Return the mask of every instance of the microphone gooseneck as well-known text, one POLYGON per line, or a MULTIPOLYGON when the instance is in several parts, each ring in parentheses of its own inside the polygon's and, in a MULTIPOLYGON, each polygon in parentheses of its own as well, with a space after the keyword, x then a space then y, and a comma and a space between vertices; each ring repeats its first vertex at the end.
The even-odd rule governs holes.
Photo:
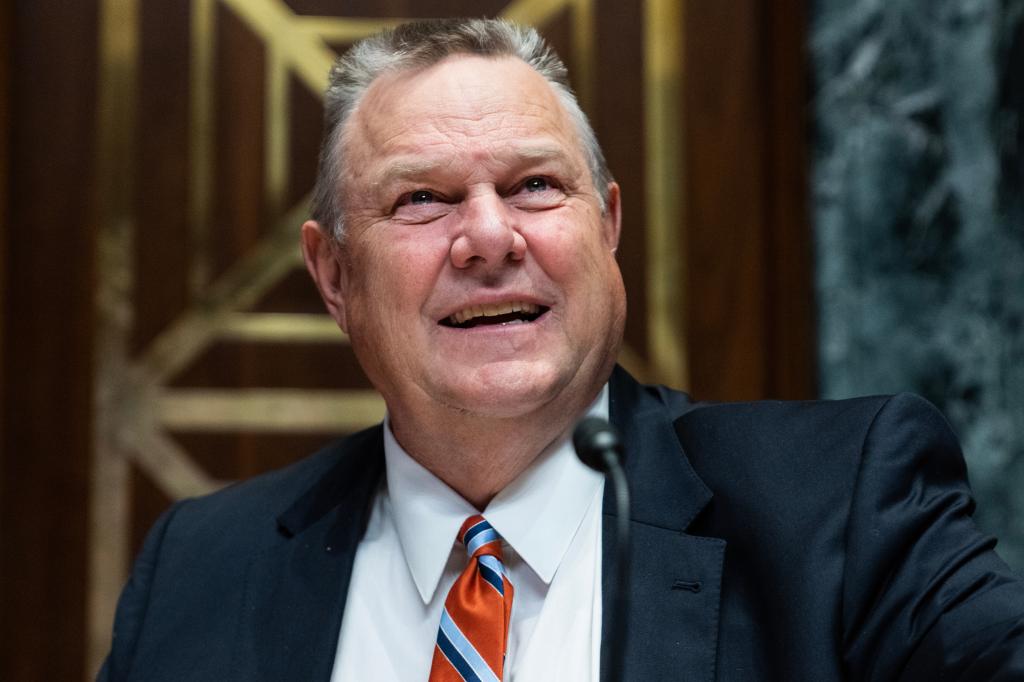
POLYGON ((620 459, 624 449, 617 430, 607 421, 598 417, 587 417, 578 423, 573 434, 573 445, 580 460, 589 467, 606 475, 612 483, 616 502, 617 521, 616 526, 616 579, 615 596, 611 618, 611 637, 609 653, 609 680, 622 680, 622 663, 627 637, 626 618, 630 584, 629 555, 630 494, 627 480, 620 459))

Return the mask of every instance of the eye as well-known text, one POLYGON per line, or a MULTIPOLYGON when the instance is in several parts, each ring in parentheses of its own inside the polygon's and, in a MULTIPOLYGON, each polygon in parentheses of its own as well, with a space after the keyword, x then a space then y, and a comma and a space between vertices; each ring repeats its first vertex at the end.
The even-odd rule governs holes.
POLYGON ((535 176, 527 179, 522 186, 529 192, 540 192, 548 189, 550 185, 547 179, 539 176, 535 176))
POLYGON ((409 197, 409 202, 414 205, 419 204, 426 204, 431 203, 436 199, 433 193, 427 190, 418 190, 411 193, 409 197))
POLYGON ((566 199, 566 193, 563 189, 564 185, 560 182, 557 176, 536 175, 526 177, 512 187, 507 195, 506 199, 510 204, 524 211, 538 211, 556 208, 566 199))
POLYGON ((427 189, 417 189, 401 195, 392 208, 391 216, 395 221, 405 224, 423 224, 431 222, 446 215, 454 207, 450 196, 427 189))

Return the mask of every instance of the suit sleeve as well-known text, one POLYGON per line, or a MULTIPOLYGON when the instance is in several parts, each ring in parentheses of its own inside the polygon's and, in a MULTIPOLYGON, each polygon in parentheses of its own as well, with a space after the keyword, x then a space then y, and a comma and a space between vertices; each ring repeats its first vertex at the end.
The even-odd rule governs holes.
POLYGON ((847 552, 842 615, 846 661, 852 680, 1024 680, 1024 582, 994 553, 995 539, 980 533, 970 516, 975 509, 959 444, 943 417, 928 402, 908 394, 890 398, 878 412, 865 436, 846 537, 847 552))
POLYGON ((166 530, 182 502, 178 502, 164 512, 149 532, 126 585, 119 599, 114 622, 111 649, 97 677, 97 682, 121 682, 128 679, 139 635, 143 626, 149 602, 150 592, 166 530))

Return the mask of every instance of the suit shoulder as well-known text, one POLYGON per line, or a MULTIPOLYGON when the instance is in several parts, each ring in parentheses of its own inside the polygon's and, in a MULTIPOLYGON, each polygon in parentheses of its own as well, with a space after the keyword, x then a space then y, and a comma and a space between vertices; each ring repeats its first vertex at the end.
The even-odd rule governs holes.
POLYGON ((727 488, 735 481, 748 481, 751 488, 764 488, 767 494, 778 487, 788 487, 795 482, 820 484, 828 482, 847 487, 856 476, 865 450, 898 429, 923 434, 927 437, 954 438, 940 413, 924 399, 910 394, 884 395, 838 400, 795 401, 763 401, 740 403, 697 403, 675 422, 676 431, 689 459, 699 474, 715 489, 727 488))
POLYGON ((948 424, 935 407, 925 399, 910 393, 879 395, 833 400, 725 402, 721 403, 705 402, 695 403, 676 421, 682 431, 725 437, 732 435, 742 438, 748 442, 752 439, 799 439, 814 435, 817 439, 828 432, 847 438, 865 435, 881 418, 894 416, 898 419, 912 419, 937 427, 948 428, 948 424))
POLYGON ((379 436, 380 425, 342 439, 333 441, 318 451, 290 465, 235 483, 215 492, 179 502, 166 532, 168 540, 185 539, 190 542, 207 538, 236 542, 266 542, 277 538, 278 517, 332 472, 345 465, 347 460, 356 457, 379 436))
POLYGON ((309 487, 332 466, 337 459, 341 441, 334 441, 312 454, 306 456, 286 466, 240 481, 232 483, 217 491, 189 500, 189 506, 195 509, 202 509, 213 512, 257 505, 261 507, 274 507, 276 503, 285 503, 309 487))

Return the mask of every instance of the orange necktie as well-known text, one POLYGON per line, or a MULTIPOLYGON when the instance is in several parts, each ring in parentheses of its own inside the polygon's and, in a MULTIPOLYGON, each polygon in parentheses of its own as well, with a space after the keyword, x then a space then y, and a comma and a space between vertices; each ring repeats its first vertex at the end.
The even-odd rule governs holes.
POLYGON ((502 680, 513 594, 513 588, 506 574, 502 561, 500 536, 480 514, 467 518, 458 535, 470 558, 466 568, 456 581, 447 595, 434 650, 429 682, 496 682, 502 680))

